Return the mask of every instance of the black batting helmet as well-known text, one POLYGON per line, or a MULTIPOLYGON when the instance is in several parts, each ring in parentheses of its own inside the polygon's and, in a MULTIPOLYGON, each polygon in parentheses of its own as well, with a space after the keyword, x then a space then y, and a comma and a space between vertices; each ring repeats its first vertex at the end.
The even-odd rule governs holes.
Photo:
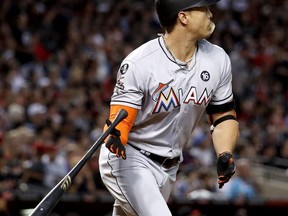
POLYGON ((181 11, 189 9, 195 7, 209 6, 215 4, 221 0, 155 0, 156 11, 161 25, 163 27, 167 27, 173 24, 178 13, 181 11))

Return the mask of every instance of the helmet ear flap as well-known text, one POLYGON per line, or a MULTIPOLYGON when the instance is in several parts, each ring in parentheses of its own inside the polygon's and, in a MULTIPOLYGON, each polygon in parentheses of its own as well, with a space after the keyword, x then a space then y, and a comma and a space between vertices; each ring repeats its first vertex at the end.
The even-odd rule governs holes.
POLYGON ((172 17, 165 16, 161 16, 161 18, 159 15, 159 19, 160 25, 161 27, 165 27, 166 28, 172 26, 176 23, 177 17, 177 15, 176 15, 172 17))
POLYGON ((165 27, 166 28, 171 26, 175 24, 177 19, 178 14, 178 10, 177 6, 175 9, 175 2, 176 4, 178 0, 155 0, 156 11, 158 16, 161 27, 165 27))
POLYGON ((167 27, 173 24, 175 22, 171 21, 174 20, 173 17, 173 15, 171 13, 169 0, 165 1, 166 0, 155 0, 155 4, 156 10, 158 16, 159 22, 161 27, 167 27))

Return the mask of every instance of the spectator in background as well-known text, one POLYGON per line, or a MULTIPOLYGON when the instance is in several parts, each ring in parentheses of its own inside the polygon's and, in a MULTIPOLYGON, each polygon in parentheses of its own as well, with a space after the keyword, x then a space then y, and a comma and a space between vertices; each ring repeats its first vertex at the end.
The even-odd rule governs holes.
POLYGON ((63 156, 58 154, 58 151, 56 147, 47 145, 45 154, 42 157, 42 161, 44 165, 44 186, 51 189, 52 188, 67 174, 69 170, 67 164, 67 160, 63 156))
POLYGON ((20 183, 20 187, 23 187, 23 183, 26 187, 34 187, 36 186, 44 188, 44 181, 43 183, 44 177, 45 167, 43 162, 42 162, 41 158, 44 153, 43 148, 43 146, 37 145, 35 145, 32 149, 31 154, 29 158, 23 162, 23 173, 20 180, 19 185, 20 183))
MULTIPOLYGON (((280 158, 287 160, 288 160, 288 139, 286 139, 282 145, 280 151, 280 158)), ((287 166, 286 168, 288 168, 287 166)))
POLYGON ((196 159, 198 163, 205 167, 212 167, 216 158, 215 154, 211 148, 211 144, 212 145, 209 135, 207 138, 207 132, 201 131, 192 139, 192 145, 189 150, 189 154, 192 155, 190 156, 196 159))
POLYGON ((173 188, 172 197, 171 199, 178 202, 179 201, 185 201, 187 198, 189 193, 200 188, 201 182, 200 183, 199 173, 197 168, 191 168, 187 167, 186 170, 184 169, 181 170, 178 175, 177 178, 176 182, 173 188))
MULTIPOLYGON (((69 190, 70 193, 82 195, 86 193, 94 194, 96 191, 96 186, 94 181, 93 174, 90 170, 88 165, 83 167, 79 173, 75 178, 73 182, 74 182, 71 186, 69 190)), ((75 145, 75 149, 71 150, 68 155, 69 167, 72 168, 75 166, 85 153, 82 149, 76 146, 75 145)))

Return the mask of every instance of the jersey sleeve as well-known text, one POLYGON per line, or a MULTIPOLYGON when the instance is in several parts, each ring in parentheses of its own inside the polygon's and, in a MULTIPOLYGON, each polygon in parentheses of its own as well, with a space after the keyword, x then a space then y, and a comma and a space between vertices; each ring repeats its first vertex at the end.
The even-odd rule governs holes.
POLYGON ((117 81, 111 99, 111 105, 121 105, 128 106, 133 108, 140 109, 142 105, 143 91, 143 84, 139 70, 137 70, 135 64, 131 62, 130 61, 124 60, 121 65, 118 71, 117 76, 117 81))
POLYGON ((211 105, 219 105, 224 104, 232 100, 233 98, 232 85, 232 81, 231 62, 229 57, 225 52, 224 62, 222 65, 221 72, 220 81, 218 86, 214 93, 212 98, 210 102, 211 105))

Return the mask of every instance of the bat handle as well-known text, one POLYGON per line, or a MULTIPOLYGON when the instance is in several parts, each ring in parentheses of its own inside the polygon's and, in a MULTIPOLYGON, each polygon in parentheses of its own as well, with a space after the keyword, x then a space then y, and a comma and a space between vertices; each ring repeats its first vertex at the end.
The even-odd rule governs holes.
POLYGON ((113 122, 112 123, 113 127, 115 127, 117 125, 124 119, 128 116, 128 112, 124 109, 120 109, 117 114, 113 122))

